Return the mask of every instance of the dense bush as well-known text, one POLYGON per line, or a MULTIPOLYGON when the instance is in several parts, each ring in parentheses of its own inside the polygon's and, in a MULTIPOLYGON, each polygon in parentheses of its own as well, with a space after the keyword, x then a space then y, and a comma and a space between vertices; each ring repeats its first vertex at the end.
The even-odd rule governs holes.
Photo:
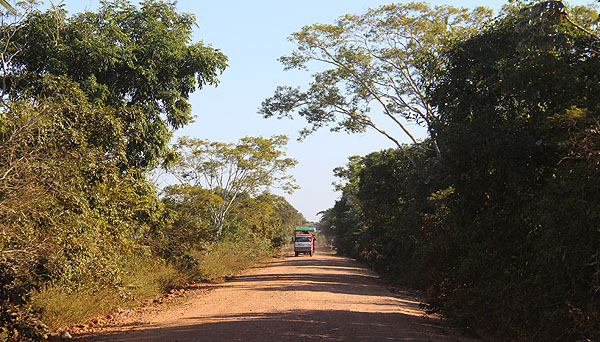
POLYGON ((290 235, 290 229, 304 221, 303 217, 282 197, 266 194, 253 198, 246 195, 243 206, 235 210, 228 234, 218 241, 213 237, 206 201, 223 201, 207 190, 182 186, 168 187, 161 202, 153 185, 145 180, 144 174, 133 169, 121 171, 118 160, 123 152, 119 143, 106 143, 118 135, 118 123, 111 127, 105 124, 115 121, 110 108, 91 105, 74 82, 48 77, 47 81, 53 88, 53 95, 33 103, 13 102, 0 115, 0 173, 2 177, 0 189, 0 262, 3 271, 0 277, 1 337, 12 340, 42 338, 48 331, 40 316, 53 328, 98 314, 139 297, 153 294, 192 279, 199 280, 231 274, 272 252, 290 235), (104 140, 99 141, 98 133, 102 129, 104 140), (240 253, 228 252, 229 247, 240 253), (82 301, 95 304, 88 307, 82 301))
POLYGON ((335 174, 346 182, 338 188, 342 190, 342 195, 333 208, 324 213, 322 224, 332 229, 338 251, 365 261, 380 273, 398 283, 418 285, 418 268, 415 254, 422 224, 422 215, 431 211, 432 207, 428 200, 429 195, 444 184, 445 176, 438 164, 434 150, 425 142, 422 146, 407 147, 406 151, 411 154, 419 168, 415 168, 404 156, 401 151, 393 149, 372 153, 362 157, 353 157, 345 168, 337 168, 335 174))
POLYGON ((229 216, 223 236, 216 236, 207 202, 221 203, 222 199, 217 195, 199 187, 187 185, 174 185, 165 187, 163 201, 167 207, 176 217, 172 225, 162 227, 160 231, 156 232, 152 241, 156 253, 169 260, 184 271, 204 279, 211 271, 199 271, 214 267, 228 269, 227 263, 234 269, 247 264, 247 260, 253 261, 281 247, 289 239, 294 228, 305 222, 304 217, 282 197, 267 192, 253 198, 245 193, 241 195, 240 203, 229 216), (234 260, 239 260, 239 266, 236 262, 218 258, 217 254, 226 254, 234 260), (232 251, 227 252, 227 246, 232 247, 232 251))
MULTIPOLYGON (((110 109, 90 105, 72 82, 49 78, 54 94, 33 104, 15 102, 3 111, 0 120, 0 172, 3 176, 0 185, 0 257, 7 273, 1 286, 14 289, 3 293, 1 301, 26 308, 30 291, 48 282, 59 283, 72 290, 87 284, 121 287, 122 271, 120 259, 131 252, 137 245, 136 241, 159 219, 161 206, 154 193, 140 174, 133 172, 122 174, 115 159, 106 156, 118 155, 118 145, 112 150, 107 150, 96 144, 98 130, 111 131, 105 124, 112 120, 110 109), (24 293, 18 297, 13 292, 23 288, 24 293)), ((105 139, 109 140, 115 135, 105 134, 105 139)))
POLYGON ((449 69, 431 94, 441 113, 435 130, 442 149, 445 165, 453 187, 442 202, 447 212, 430 217, 426 228, 433 253, 440 245, 448 247, 426 266, 432 308, 476 327, 482 327, 512 340, 571 340, 600 337, 597 258, 600 247, 599 219, 600 203, 596 195, 599 183, 597 122, 600 117, 600 58, 589 51, 593 38, 567 25, 557 26, 551 34, 524 38, 518 26, 526 17, 510 15, 479 35, 457 45, 448 53, 449 69))

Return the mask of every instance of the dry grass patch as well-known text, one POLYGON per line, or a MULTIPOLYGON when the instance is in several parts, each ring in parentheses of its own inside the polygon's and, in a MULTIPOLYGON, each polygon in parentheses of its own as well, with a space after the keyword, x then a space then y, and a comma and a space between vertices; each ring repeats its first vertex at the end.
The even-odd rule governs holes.
POLYGON ((108 314, 120 308, 130 308, 138 306, 140 300, 150 298, 160 294, 171 288, 183 285, 188 278, 173 267, 160 260, 149 257, 141 257, 135 262, 128 263, 123 274, 121 286, 105 286, 100 288, 92 284, 87 284, 75 290, 71 290, 66 287, 58 285, 45 287, 32 296, 32 304, 42 309, 42 319, 53 331, 75 324, 82 323, 92 318, 108 314))

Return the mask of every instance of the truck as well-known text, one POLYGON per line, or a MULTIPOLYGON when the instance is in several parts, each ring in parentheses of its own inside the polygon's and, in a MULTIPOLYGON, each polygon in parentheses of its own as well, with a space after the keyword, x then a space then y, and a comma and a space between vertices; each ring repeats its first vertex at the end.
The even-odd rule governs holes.
POLYGON ((293 239, 294 243, 294 252, 296 257, 301 253, 308 254, 311 256, 313 255, 315 246, 316 238, 316 229, 312 227, 299 227, 294 230, 294 235, 293 239))

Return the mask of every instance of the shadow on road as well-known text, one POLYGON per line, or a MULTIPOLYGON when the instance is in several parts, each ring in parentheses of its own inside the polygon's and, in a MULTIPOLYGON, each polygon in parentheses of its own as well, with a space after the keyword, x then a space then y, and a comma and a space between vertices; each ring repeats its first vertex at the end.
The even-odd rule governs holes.
POLYGON ((229 279, 224 285, 216 306, 221 309, 209 313, 201 308, 175 319, 176 324, 155 323, 137 326, 131 329, 115 329, 93 336, 80 336, 86 341, 301 341, 464 341, 460 337, 449 335, 448 331, 441 327, 439 320, 422 318, 419 308, 419 299, 408 294, 394 296, 383 288, 376 275, 353 260, 329 254, 319 253, 312 257, 299 257, 287 256, 274 259, 266 265, 229 279))
POLYGON ((251 287, 254 282, 267 282, 267 284, 256 290, 265 291, 293 291, 324 292, 350 294, 368 296, 381 296, 381 291, 377 288, 373 288, 372 284, 374 280, 369 281, 369 279, 359 275, 343 275, 300 273, 287 275, 267 274, 234 277, 230 281, 233 287, 251 287))
POLYGON ((437 322, 398 313, 370 313, 334 310, 312 310, 310 311, 293 311, 281 313, 262 313, 213 317, 218 321, 199 324, 192 324, 175 327, 160 328, 149 325, 140 327, 135 331, 111 333, 93 337, 85 341, 245 341, 432 341, 455 341, 441 329, 436 327, 437 322))
POLYGON ((314 257, 304 256, 295 257, 291 255, 285 258, 279 259, 261 267, 263 271, 257 274, 245 275, 239 275, 228 279, 231 287, 244 288, 251 288, 262 291, 280 291, 293 292, 297 291, 324 292, 370 296, 381 296, 381 288, 372 285, 380 282, 378 276, 354 260, 325 253, 318 253, 314 257), (288 273, 281 273, 280 267, 285 267, 288 273), (257 289, 254 284, 260 283, 264 285, 257 289))

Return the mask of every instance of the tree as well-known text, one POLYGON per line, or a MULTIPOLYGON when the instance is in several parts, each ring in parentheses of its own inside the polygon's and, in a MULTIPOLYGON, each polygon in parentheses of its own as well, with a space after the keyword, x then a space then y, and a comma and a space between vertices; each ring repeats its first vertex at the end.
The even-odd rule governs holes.
POLYGON ((0 0, 0 4, 8 10, 10 10, 14 8, 5 0, 0 0))
POLYGON ((285 158, 285 153, 280 149, 287 144, 288 138, 282 134, 270 138, 254 137, 247 137, 240 139, 238 143, 224 143, 184 137, 179 139, 175 149, 181 156, 170 169, 172 173, 181 183, 210 190, 222 198, 222 202, 217 205, 213 203, 209 204, 213 224, 217 237, 221 234, 227 222, 228 216, 238 203, 241 194, 255 195, 276 185, 288 192, 292 192, 296 187, 293 178, 285 173, 289 168, 294 166, 297 162, 290 158, 285 158))
POLYGON ((336 244, 340 251, 367 262, 372 267, 383 276, 398 283, 416 285, 420 274, 418 258, 416 252, 421 231, 423 215, 431 211, 431 206, 427 200, 431 193, 445 186, 445 174, 433 149, 422 149, 416 146, 405 146, 406 149, 417 163, 416 169, 398 149, 390 149, 371 153, 363 157, 352 156, 347 165, 335 169, 336 176, 345 182, 337 185, 337 189, 342 191, 342 195, 333 208, 324 213, 322 224, 333 228, 336 244))
POLYGON ((172 131, 189 123, 192 118, 190 105, 188 99, 191 92, 206 85, 218 85, 218 76, 226 67, 227 57, 218 50, 200 43, 191 43, 191 36, 195 21, 194 15, 177 13, 174 2, 148 0, 142 2, 139 9, 126 0, 101 1, 102 7, 96 12, 86 12, 67 18, 65 11, 59 8, 44 13, 32 12, 12 35, 1 40, 2 46, 9 46, 5 54, 11 56, 10 63, 5 66, 7 92, 13 98, 27 94, 36 97, 43 89, 41 82, 45 74, 66 77, 79 84, 92 103, 100 103, 116 108, 125 129, 123 138, 126 142, 126 160, 121 166, 122 170, 131 167, 146 169, 154 166, 167 146, 172 131))
MULTIPOLYGON (((591 26, 581 29, 568 20, 540 20, 540 8, 513 12, 479 34, 457 44, 448 51, 446 70, 429 95, 439 114, 433 128, 442 151, 444 165, 452 186, 431 196, 438 209, 432 214, 426 215, 423 240, 428 301, 433 309, 464 325, 486 330, 498 340, 549 341, 572 340, 596 340, 600 338, 599 290, 600 265, 598 261, 600 213, 600 171, 598 161, 600 141, 597 129, 600 116, 600 59, 595 51, 596 37, 591 26), (539 14, 532 21, 532 11, 539 14)), ((583 23, 592 23, 598 14, 587 11, 592 20, 576 20, 583 23)), ((587 12, 576 8, 579 14, 587 12)))
POLYGON ((302 214, 297 211, 284 197, 265 192, 252 198, 248 196, 241 201, 239 206, 235 211, 236 220, 240 221, 242 225, 250 229, 252 232, 269 241, 272 247, 281 247, 288 241, 292 234, 294 229, 302 224, 306 221, 302 214))
POLYGON ((200 246, 211 238, 210 229, 211 224, 210 207, 220 205, 222 201, 220 197, 209 190, 183 184, 184 185, 170 185, 164 188, 162 192, 164 196, 163 201, 167 207, 176 213, 176 219, 171 227, 166 227, 160 231, 164 238, 165 242, 161 252, 165 256, 170 257, 182 255, 184 251, 194 248, 201 249, 200 246))
POLYGON ((361 132, 368 128, 376 130, 395 143, 408 159, 414 162, 401 143, 396 129, 406 135, 412 143, 417 144, 417 139, 407 127, 407 123, 415 123, 428 128, 436 112, 430 105, 424 90, 436 79, 436 72, 441 62, 440 51, 454 39, 467 36, 484 25, 492 14, 490 10, 480 7, 472 11, 446 6, 431 7, 424 3, 389 4, 376 9, 371 9, 361 15, 345 15, 332 25, 317 24, 305 27, 291 36, 290 40, 297 44, 297 49, 291 55, 280 58, 286 69, 307 70, 315 62, 319 62, 331 68, 316 73, 310 87, 305 91, 287 86, 278 87, 274 95, 263 102, 259 112, 265 117, 292 117, 293 113, 305 118, 310 126, 302 130, 303 137, 323 126, 332 125, 332 131, 361 132), (374 103, 381 109, 381 117, 372 114, 374 103))
MULTIPOLYGON (((226 66, 226 57, 218 50, 190 41, 193 16, 175 13, 174 3, 144 1, 141 10, 124 1, 105 2, 98 13, 87 12, 68 18, 61 6, 45 13, 34 10, 36 0, 17 2, 20 12, 0 13, 0 78, 2 85, 0 120, 0 271, 0 340, 42 340, 46 330, 30 300, 35 290, 57 287, 69 292, 83 290, 129 296, 125 274, 139 267, 139 257, 158 262, 150 253, 160 232, 170 232, 173 216, 158 198, 154 187, 145 180, 143 171, 154 165, 165 150, 172 131, 192 120, 187 96, 190 92, 206 84, 216 84, 218 76, 226 66)), ((177 224, 186 224, 181 217, 177 224)))
POLYGON ((52 92, 46 98, 9 102, 0 114, 0 267, 0 339, 17 340, 41 340, 45 330, 28 302, 33 291, 55 283, 70 291, 86 286, 126 291, 123 283, 124 261, 145 242, 143 238, 152 227, 169 223, 156 219, 162 216, 162 206, 151 186, 137 173, 123 174, 112 157, 120 147, 108 148, 98 141, 113 141, 114 109, 91 104, 75 83, 64 79, 45 80, 52 92))
POLYGON ((276 208, 276 212, 280 220, 280 226, 276 234, 272 239, 273 246, 280 247, 284 245, 289 239, 295 228, 304 224, 307 222, 306 218, 282 196, 279 196, 271 194, 265 194, 268 199, 272 201, 276 208))
MULTIPOLYGON (((590 7, 581 6, 569 9, 560 1, 552 0, 554 1, 543 1, 528 7, 522 8, 518 13, 524 17, 518 24, 517 22, 516 32, 523 31, 530 33, 527 39, 538 38, 544 36, 547 38, 552 36, 557 31, 553 30, 554 25, 560 24, 565 21, 577 29, 587 34, 598 43, 600 40, 600 36, 589 29, 600 21, 600 16, 590 7), (582 20, 581 25, 576 20, 582 20)), ((600 54, 599 50, 600 48, 597 44, 593 44, 590 48, 593 53, 600 54)))

